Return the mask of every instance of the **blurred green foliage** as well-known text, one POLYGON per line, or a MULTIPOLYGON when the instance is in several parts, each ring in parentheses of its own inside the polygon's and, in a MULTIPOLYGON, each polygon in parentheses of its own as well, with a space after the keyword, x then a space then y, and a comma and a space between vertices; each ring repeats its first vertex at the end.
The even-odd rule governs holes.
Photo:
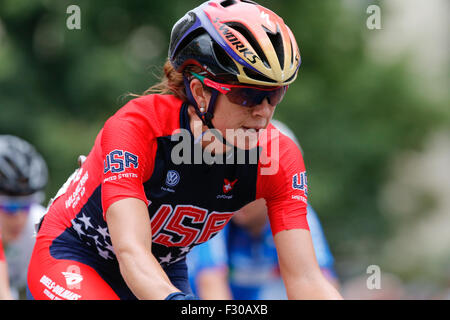
MULTIPOLYGON (((296 36, 302 55, 302 64, 298 78, 274 115, 291 127, 297 135, 305 152, 305 162, 308 172, 310 201, 320 216, 331 247, 338 263, 341 258, 349 260, 364 256, 370 260, 391 230, 377 204, 377 196, 387 173, 386 168, 394 152, 407 148, 417 148, 428 131, 448 124, 448 112, 443 103, 432 99, 423 93, 409 74, 407 65, 403 60, 386 65, 372 60, 365 47, 371 31, 366 28, 366 1, 353 1, 352 10, 344 2, 332 0, 312 1, 259 1, 283 17, 296 36)), ((34 143, 48 161, 51 177, 47 190, 48 196, 53 195, 76 166, 76 156, 88 153, 103 122, 128 100, 127 92, 141 93, 156 81, 167 54, 168 41, 172 25, 187 11, 201 3, 193 0, 144 1, 132 0, 122 1, 0 0, 0 133, 16 134, 34 143), (81 8, 81 30, 68 30, 66 8, 75 3, 81 8)))

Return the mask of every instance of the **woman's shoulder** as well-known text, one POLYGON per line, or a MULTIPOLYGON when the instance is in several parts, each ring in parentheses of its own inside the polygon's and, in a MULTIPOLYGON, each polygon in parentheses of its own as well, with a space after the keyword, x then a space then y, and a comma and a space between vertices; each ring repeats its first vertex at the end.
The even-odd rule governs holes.
POLYGON ((122 107, 111 117, 107 121, 108 125, 126 122, 146 131, 150 130, 157 135, 166 135, 167 132, 171 132, 179 127, 180 121, 180 113, 183 102, 179 99, 172 95, 151 94, 138 97, 129 101, 122 107))

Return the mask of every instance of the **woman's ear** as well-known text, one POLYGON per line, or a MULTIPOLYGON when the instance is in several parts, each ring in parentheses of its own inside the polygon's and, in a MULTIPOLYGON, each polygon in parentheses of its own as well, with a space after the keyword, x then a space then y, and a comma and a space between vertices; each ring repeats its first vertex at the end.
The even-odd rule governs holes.
POLYGON ((197 104, 200 109, 202 108, 206 110, 203 111, 201 110, 199 111, 204 112, 207 110, 205 109, 209 102, 210 96, 210 95, 204 88, 202 82, 197 79, 193 79, 190 83, 190 88, 193 96, 197 104))

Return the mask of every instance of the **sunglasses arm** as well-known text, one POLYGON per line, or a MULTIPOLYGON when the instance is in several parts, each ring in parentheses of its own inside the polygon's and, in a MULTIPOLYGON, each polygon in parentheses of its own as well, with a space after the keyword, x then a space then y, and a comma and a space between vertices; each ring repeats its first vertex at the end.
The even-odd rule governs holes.
POLYGON ((207 84, 207 86, 217 90, 218 91, 223 94, 227 94, 230 90, 229 88, 225 87, 220 84, 213 81, 207 78, 204 78, 203 81, 206 86, 207 84))

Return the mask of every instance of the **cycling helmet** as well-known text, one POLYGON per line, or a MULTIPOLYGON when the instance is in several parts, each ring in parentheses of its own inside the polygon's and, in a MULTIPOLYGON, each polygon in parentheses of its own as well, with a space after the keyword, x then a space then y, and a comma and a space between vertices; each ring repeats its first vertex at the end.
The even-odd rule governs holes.
POLYGON ((0 194, 15 196, 31 195, 43 190, 47 183, 48 177, 48 172, 46 164, 42 157, 31 144, 15 136, 9 135, 0 135, 0 194))
POLYGON ((213 77, 226 81, 263 86, 283 86, 292 83, 296 78, 301 61, 300 54, 296 41, 290 29, 278 15, 262 6, 250 0, 211 0, 190 11, 175 24, 172 30, 169 51, 169 58, 173 66, 178 72, 182 72, 187 65, 197 65, 213 77))

